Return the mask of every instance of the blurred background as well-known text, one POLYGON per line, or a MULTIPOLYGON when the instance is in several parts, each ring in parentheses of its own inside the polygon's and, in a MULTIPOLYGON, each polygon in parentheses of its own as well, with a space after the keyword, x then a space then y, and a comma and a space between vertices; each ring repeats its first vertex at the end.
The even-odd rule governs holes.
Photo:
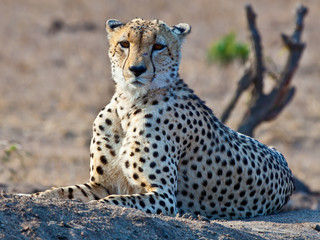
MULTIPOLYGON (((1 0, 0 17, 0 184, 20 183, 44 186, 57 186, 82 183, 89 179, 89 145, 92 123, 98 113, 109 101, 114 91, 107 54, 107 38, 104 27, 106 19, 115 18, 125 22, 137 17, 148 19, 158 18, 172 25, 182 22, 188 22, 192 27, 192 32, 184 43, 180 75, 219 117, 234 91, 238 80, 242 76, 243 66, 239 60, 228 65, 210 64, 207 59, 208 50, 212 44, 226 34, 234 32, 239 41, 248 43, 248 36, 244 6, 250 2, 258 16, 257 22, 263 42, 265 57, 272 60, 280 70, 283 65, 287 53, 282 44, 280 32, 291 33, 293 29, 295 9, 299 2, 294 0, 246 1, 220 1, 214 0, 180 1, 176 0, 148 1, 143 0, 127 1, 122 0, 110 1, 61 0, 57 1, 25 0, 1 0)), ((320 39, 319 22, 320 0, 306 0, 302 3, 309 8, 302 39, 308 44, 292 83, 298 88, 294 99, 276 120, 261 125, 256 129, 255 138, 268 145, 274 146, 284 154, 294 174, 303 181, 314 191, 320 191, 320 52, 319 43, 320 39)), ((228 122, 229 127, 235 128, 242 116, 247 98, 244 94, 228 122)))

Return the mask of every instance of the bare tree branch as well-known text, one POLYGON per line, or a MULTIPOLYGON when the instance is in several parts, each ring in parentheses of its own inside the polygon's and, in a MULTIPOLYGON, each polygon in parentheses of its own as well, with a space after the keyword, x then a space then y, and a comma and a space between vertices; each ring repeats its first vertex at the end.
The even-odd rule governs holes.
POLYGON ((273 76, 278 78, 274 87, 268 95, 264 94, 263 89, 263 80, 265 68, 263 61, 261 38, 258 30, 256 26, 256 15, 249 4, 246 8, 246 13, 251 42, 251 58, 249 59, 243 75, 238 82, 237 88, 231 100, 222 116, 222 121, 225 122, 229 117, 242 93, 252 85, 251 97, 244 115, 239 126, 238 131, 247 135, 252 136, 255 128, 264 121, 269 121, 277 117, 284 108, 293 98, 295 92, 295 88, 290 86, 291 81, 300 61, 305 44, 301 42, 301 36, 303 29, 303 20, 307 13, 307 8, 303 6, 298 6, 296 13, 295 29, 290 37, 284 34, 281 35, 284 43, 289 52, 285 66, 280 76, 275 75, 273 76))
POLYGON ((225 123, 229 117, 231 113, 239 99, 242 93, 249 88, 249 86, 253 83, 255 87, 255 91, 253 93, 255 96, 261 94, 263 90, 263 73, 264 69, 263 64, 263 56, 262 51, 261 38, 258 30, 256 26, 256 15, 250 5, 246 5, 246 12, 249 34, 250 32, 251 46, 251 50, 249 59, 246 64, 243 75, 238 81, 237 88, 230 102, 222 114, 221 121, 225 123))

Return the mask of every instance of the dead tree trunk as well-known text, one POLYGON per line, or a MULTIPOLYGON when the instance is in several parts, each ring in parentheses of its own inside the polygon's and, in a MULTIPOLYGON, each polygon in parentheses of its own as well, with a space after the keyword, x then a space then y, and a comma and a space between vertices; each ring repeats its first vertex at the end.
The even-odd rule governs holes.
POLYGON ((281 36, 284 43, 289 52, 285 67, 280 75, 272 74, 276 81, 276 83, 272 90, 268 94, 264 93, 264 79, 265 73, 272 73, 270 69, 267 69, 263 61, 263 54, 260 34, 256 25, 256 15, 249 4, 246 8, 246 13, 251 43, 251 52, 250 57, 246 65, 243 75, 238 82, 236 90, 230 102, 221 117, 222 122, 226 122, 240 97, 242 93, 251 87, 251 93, 249 102, 246 110, 238 128, 238 131, 249 136, 253 136, 254 130, 257 126, 263 122, 272 120, 278 116, 285 107, 293 98, 295 91, 295 87, 290 86, 291 81, 297 68, 304 49, 306 45, 301 42, 301 36, 303 29, 303 20, 307 12, 307 8, 303 6, 298 6, 296 13, 295 29, 291 36, 283 34, 281 36))

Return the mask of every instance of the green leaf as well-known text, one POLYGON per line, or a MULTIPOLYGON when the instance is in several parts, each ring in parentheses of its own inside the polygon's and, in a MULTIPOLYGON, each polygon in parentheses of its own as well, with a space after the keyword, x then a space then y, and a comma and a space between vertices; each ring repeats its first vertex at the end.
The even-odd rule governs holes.
POLYGON ((250 52, 248 44, 239 42, 236 41, 236 34, 233 32, 231 32, 222 37, 222 39, 218 41, 213 43, 211 47, 209 48, 207 57, 209 62, 215 62, 223 64, 228 64, 237 59, 241 59, 239 60, 244 61, 248 58, 250 52))

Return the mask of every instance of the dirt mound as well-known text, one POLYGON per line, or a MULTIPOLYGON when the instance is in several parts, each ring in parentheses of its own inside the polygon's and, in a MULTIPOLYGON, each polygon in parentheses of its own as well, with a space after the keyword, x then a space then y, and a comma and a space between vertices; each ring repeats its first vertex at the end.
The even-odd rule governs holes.
POLYGON ((2 193, 0 197, 0 239, 80 239, 193 239, 259 239, 263 238, 274 239, 290 239, 294 238, 305 239, 320 239, 320 211, 306 210, 287 212, 269 216, 258 217, 239 221, 211 220, 203 218, 196 219, 181 217, 171 217, 147 214, 137 210, 101 204, 87 204, 75 201, 51 200, 9 195, 2 193))

